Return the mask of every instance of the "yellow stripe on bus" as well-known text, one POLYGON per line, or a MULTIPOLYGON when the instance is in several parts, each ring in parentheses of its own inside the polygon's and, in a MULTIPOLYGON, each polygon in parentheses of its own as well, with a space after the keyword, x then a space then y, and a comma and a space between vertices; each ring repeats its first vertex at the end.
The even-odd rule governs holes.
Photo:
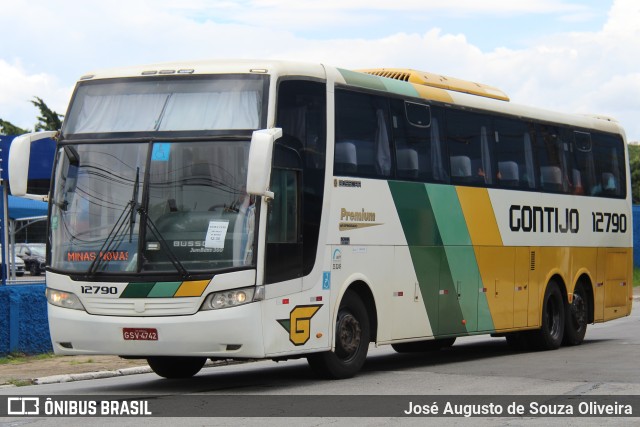
POLYGON ((448 92, 442 89, 420 85, 420 84, 411 83, 414 88, 418 93, 421 98, 437 101, 448 103, 454 103, 453 99, 448 92))
POLYGON ((173 297, 200 297, 210 282, 209 280, 202 280, 200 281, 193 281, 183 282, 173 297))
POLYGON ((457 192, 472 242, 473 246, 502 246, 503 244, 487 189, 483 188, 461 187, 456 187, 457 192))

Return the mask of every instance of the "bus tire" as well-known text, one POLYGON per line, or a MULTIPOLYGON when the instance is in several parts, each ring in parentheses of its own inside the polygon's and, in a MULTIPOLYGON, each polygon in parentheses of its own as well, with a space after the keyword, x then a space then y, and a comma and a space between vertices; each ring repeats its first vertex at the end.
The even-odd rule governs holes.
POLYGON ((565 309, 565 324, 563 344, 571 346, 580 344, 584 339, 587 328, 589 313, 589 303, 585 288, 582 283, 578 283, 574 290, 572 301, 565 309))
POLYGON ((336 337, 335 352, 330 351, 312 354, 307 357, 308 362, 313 371, 322 377, 332 379, 340 379, 351 378, 360 370, 364 363, 367 355, 370 338, 370 323, 365 305, 355 292, 347 291, 341 301, 336 322, 335 337, 336 337))
POLYGON ((391 345, 394 350, 399 353, 414 353, 436 351, 441 349, 450 347, 454 344, 456 339, 454 336, 450 338, 443 338, 430 340, 402 343, 393 344, 391 345))
POLYGON ((206 362, 207 358, 201 357, 179 357, 160 356, 156 357, 151 357, 147 358, 147 362, 153 371, 160 376, 169 379, 173 379, 190 378, 199 372, 206 362))
POLYGON ((565 315, 564 304, 560 289, 557 283, 552 280, 548 285, 543 299, 542 320, 541 328, 532 335, 534 347, 539 350, 553 350, 559 348, 562 343, 564 334, 565 315))

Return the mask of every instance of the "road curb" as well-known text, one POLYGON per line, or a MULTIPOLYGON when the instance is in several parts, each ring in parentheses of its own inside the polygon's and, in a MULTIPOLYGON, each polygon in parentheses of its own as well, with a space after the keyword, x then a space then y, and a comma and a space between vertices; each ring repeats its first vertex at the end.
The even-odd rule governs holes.
POLYGON ((108 371, 101 371, 85 373, 56 375, 34 379, 32 384, 39 385, 61 383, 88 380, 110 378, 114 377, 131 375, 149 373, 153 372, 149 366, 141 366, 108 371))
MULTIPOLYGON (((153 373, 153 370, 148 366, 140 366, 138 367, 131 367, 108 371, 100 371, 84 373, 56 375, 38 378, 33 380, 34 385, 54 384, 78 381, 109 378, 124 376, 142 374, 153 373)), ((254 361, 253 359, 241 360, 236 360, 228 359, 226 360, 221 360, 209 361, 204 365, 203 369, 222 366, 247 363, 254 361)))

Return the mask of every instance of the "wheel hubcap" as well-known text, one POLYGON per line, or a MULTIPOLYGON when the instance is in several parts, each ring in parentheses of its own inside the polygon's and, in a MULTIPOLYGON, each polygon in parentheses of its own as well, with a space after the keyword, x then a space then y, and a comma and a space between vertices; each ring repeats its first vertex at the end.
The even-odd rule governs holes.
POLYGON ((550 334, 553 336, 557 336, 560 332, 560 317, 558 307, 556 306, 556 302, 552 297, 548 301, 547 323, 548 325, 550 334))
POLYGON ((572 317, 574 324, 576 328, 580 328, 586 324, 586 319, 587 313, 585 301, 583 297, 578 293, 574 293, 571 308, 572 317))
POLYGON ((338 336, 336 352, 342 359, 348 359, 352 357, 356 354, 361 342, 361 331, 360 324, 356 318, 350 313, 347 313, 339 317, 337 326, 338 336))

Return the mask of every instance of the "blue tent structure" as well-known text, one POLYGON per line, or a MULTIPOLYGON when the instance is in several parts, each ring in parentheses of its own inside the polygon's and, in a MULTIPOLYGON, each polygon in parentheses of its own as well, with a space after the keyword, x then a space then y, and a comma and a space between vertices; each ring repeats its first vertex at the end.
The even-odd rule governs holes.
POLYGON ((8 198, 8 214, 10 219, 15 220, 36 219, 34 218, 46 217, 47 213, 47 204, 46 202, 22 198, 9 195, 8 198))
MULTIPOLYGON (((46 202, 7 195, 8 218, 2 218, 0 230, 6 229, 8 232, 8 247, 12 247, 15 240, 14 236, 17 229, 18 224, 24 224, 23 227, 28 224, 46 219, 48 210, 48 207, 46 202)), ((0 251, 0 276, 2 285, 5 285, 9 274, 5 266, 5 260, 7 256, 5 250, 0 251)), ((0 237, 0 248, 4 248, 5 238, 4 231, 0 237)), ((0 194, 4 197, 5 188, 1 189, 0 194)))
MULTIPOLYGON (((8 155, 14 136, 0 136, 0 187, 0 247, 4 248, 0 253, 0 276, 2 285, 6 284, 7 272, 5 260, 8 249, 14 241, 14 234, 18 220, 23 224, 44 219, 47 215, 47 203, 40 201, 16 197, 8 195, 8 155), (4 205, 5 201, 8 210, 7 217, 4 217, 4 205)), ((29 164, 29 180, 48 180, 51 176, 51 172, 55 150, 55 141, 50 139, 43 139, 32 146, 29 164)))

